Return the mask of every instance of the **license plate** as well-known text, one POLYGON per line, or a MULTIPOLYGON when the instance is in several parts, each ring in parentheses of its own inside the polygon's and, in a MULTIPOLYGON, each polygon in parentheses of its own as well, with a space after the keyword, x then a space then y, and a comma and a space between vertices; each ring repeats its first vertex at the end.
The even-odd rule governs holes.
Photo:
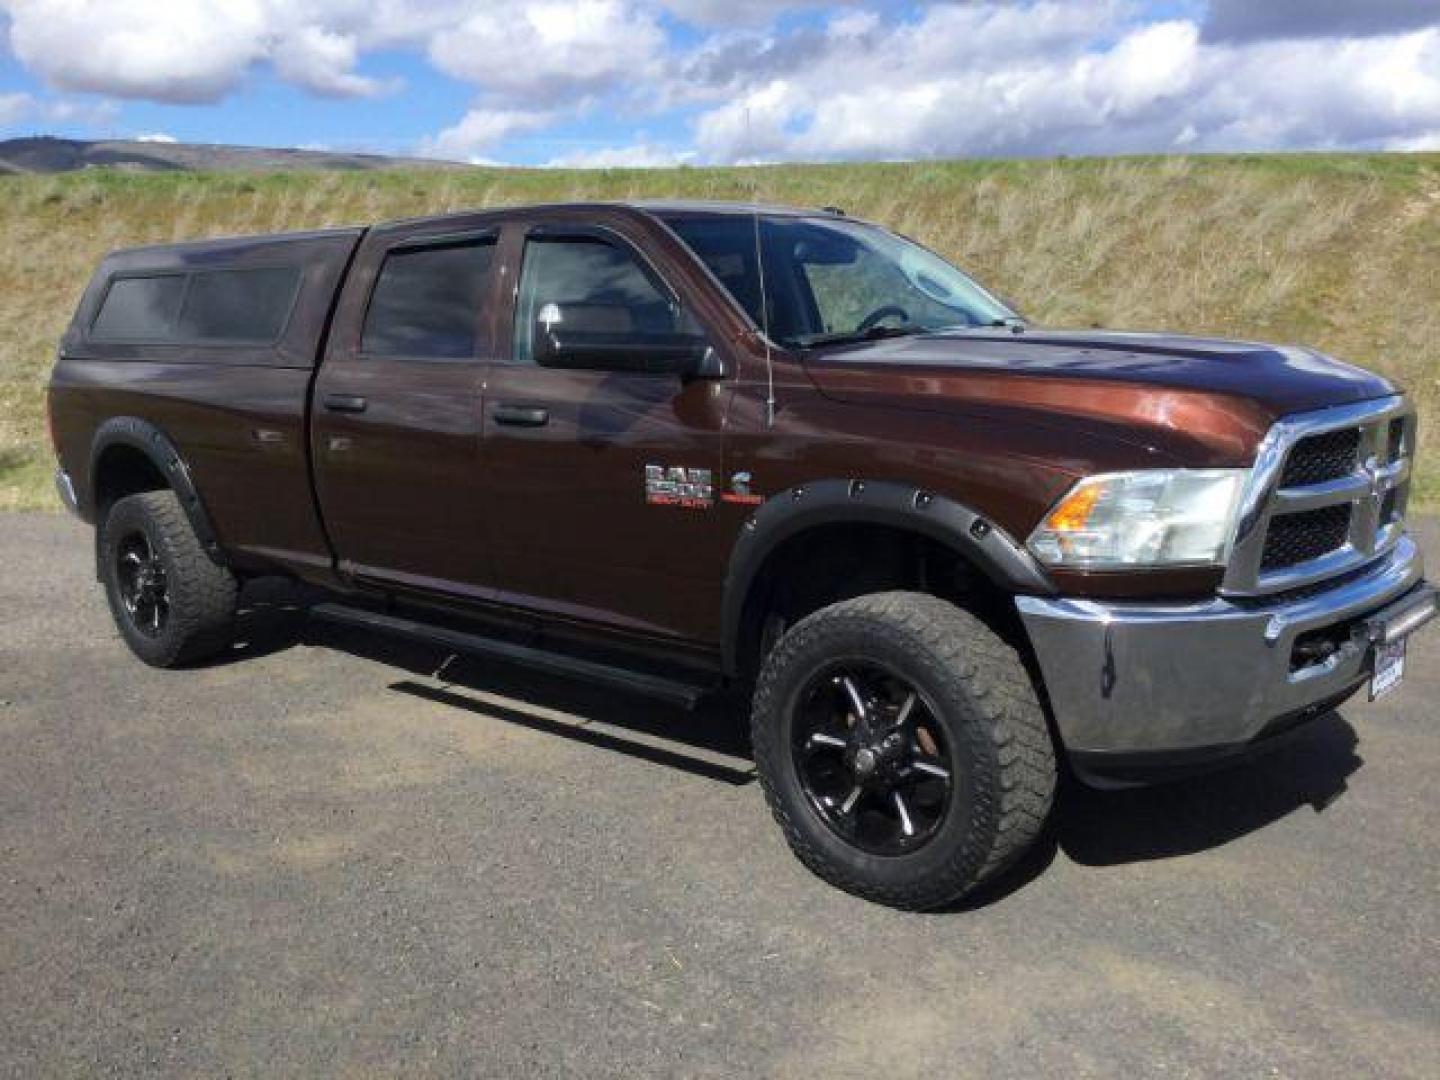
POLYGON ((1370 685, 1370 700, 1375 700, 1391 692, 1401 684, 1404 674, 1406 651, 1406 637, 1396 641, 1376 646, 1372 678, 1370 685))

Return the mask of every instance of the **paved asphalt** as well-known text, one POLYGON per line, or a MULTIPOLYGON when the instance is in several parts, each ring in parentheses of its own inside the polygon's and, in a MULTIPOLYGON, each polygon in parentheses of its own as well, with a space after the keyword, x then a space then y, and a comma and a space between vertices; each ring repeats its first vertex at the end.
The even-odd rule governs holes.
MULTIPOLYGON (((0 1074, 655 1076, 1435 1076, 1440 1068, 1440 836, 1435 809, 1440 763, 1440 629, 1413 642, 1408 682, 1397 697, 1327 717, 1261 762, 1171 788, 1125 793, 1066 792, 1051 840, 1019 872, 966 911, 903 915, 847 897, 812 878, 792 859, 768 816, 731 720, 718 709, 697 717, 518 673, 454 665, 435 678, 441 655, 308 625, 275 589, 256 591, 234 660, 197 671, 155 672, 132 660, 115 635, 90 569, 89 531, 65 517, 0 515, 0 1074)), ((1437 566, 1440 530, 1423 530, 1437 566)))

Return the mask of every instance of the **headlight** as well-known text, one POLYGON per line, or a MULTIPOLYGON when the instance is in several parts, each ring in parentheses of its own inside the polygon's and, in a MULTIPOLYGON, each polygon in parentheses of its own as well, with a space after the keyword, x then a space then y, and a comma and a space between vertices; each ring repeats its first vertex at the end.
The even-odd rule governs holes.
POLYGON ((1090 570, 1182 566, 1221 566, 1227 560, 1242 492, 1249 475, 1249 469, 1144 470, 1098 475, 1080 480, 1055 506, 1027 541, 1031 552, 1047 566, 1090 570))

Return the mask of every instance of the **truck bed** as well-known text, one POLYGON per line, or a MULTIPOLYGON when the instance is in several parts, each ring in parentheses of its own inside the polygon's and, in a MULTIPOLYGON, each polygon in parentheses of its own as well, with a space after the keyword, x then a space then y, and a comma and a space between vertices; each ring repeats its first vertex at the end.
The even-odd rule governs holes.
MULTIPOLYGON (((102 463, 85 456, 102 425, 158 428, 184 449, 185 466, 220 547, 237 560, 328 568, 331 558, 311 489, 306 428, 309 392, 336 296, 363 228, 204 241, 119 251, 103 260, 85 293, 61 345, 50 392, 52 424, 62 466, 72 480, 79 513, 94 521, 95 473, 102 463)), ((142 457, 117 451, 105 468, 143 469, 142 457)))

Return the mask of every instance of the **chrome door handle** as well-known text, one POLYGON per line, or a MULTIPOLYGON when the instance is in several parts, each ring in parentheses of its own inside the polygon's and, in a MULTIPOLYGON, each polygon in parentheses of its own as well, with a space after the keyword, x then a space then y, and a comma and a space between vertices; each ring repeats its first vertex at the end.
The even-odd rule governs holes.
POLYGON ((549 411, 542 407, 500 404, 493 409, 492 416, 497 424, 513 426, 538 427, 545 426, 549 421, 549 411))
POLYGON ((360 413, 365 411, 369 404, 365 397, 357 395, 333 394, 325 394, 322 399, 325 407, 328 411, 339 412, 360 413))

